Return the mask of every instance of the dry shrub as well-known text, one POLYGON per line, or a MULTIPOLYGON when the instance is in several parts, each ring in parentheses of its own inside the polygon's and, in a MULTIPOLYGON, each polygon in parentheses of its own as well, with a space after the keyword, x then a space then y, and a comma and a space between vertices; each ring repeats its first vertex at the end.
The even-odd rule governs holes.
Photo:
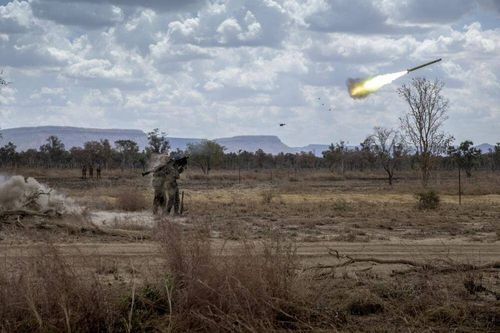
POLYGON ((185 236, 176 225, 166 223, 161 228, 159 236, 169 273, 165 279, 167 287, 159 285, 155 287, 156 302, 171 309, 166 326, 174 331, 268 331, 278 329, 307 327, 304 320, 308 307, 301 308, 294 289, 297 278, 297 259, 294 249, 277 241, 259 246, 247 243, 236 251, 231 250, 231 254, 216 255, 211 247, 206 232, 197 231, 185 236))
POLYGON ((415 331, 424 331, 423 327, 437 331, 484 332, 496 332, 500 327, 500 310, 495 299, 486 297, 484 293, 473 298, 469 296, 463 282, 463 275, 457 266, 457 271, 449 275, 441 274, 432 274, 432 271, 424 271, 414 274, 409 274, 404 277, 389 281, 369 283, 372 293, 378 296, 378 300, 383 300, 383 314, 386 319, 385 323, 390 324, 386 317, 405 318, 410 319, 415 331))
POLYGON ((134 192, 124 191, 117 194, 116 199, 116 208, 126 211, 140 211, 146 209, 148 206, 146 199, 143 193, 138 191, 134 192))
POLYGON ((10 266, 5 263, 0 271, 0 332, 32 332, 36 331, 51 332, 73 331, 88 332, 114 331, 118 322, 118 317, 111 302, 110 288, 101 283, 92 273, 76 270, 74 266, 61 257, 56 249, 50 246, 44 246, 39 249, 39 255, 27 259, 23 262, 10 266))
POLYGON ((439 196, 435 191, 432 190, 424 192, 418 193, 416 195, 418 202, 417 207, 422 210, 435 209, 439 206, 440 201, 440 197, 439 196))

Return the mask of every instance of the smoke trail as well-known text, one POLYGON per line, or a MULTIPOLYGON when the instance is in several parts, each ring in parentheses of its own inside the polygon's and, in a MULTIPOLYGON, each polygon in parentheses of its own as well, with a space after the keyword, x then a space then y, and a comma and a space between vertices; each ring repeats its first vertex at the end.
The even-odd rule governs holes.
POLYGON ((370 94, 378 90, 385 85, 390 83, 408 73, 406 70, 398 72, 374 76, 376 77, 362 79, 356 78, 358 79, 349 78, 346 83, 348 90, 350 96, 355 99, 359 99, 366 98, 370 94))

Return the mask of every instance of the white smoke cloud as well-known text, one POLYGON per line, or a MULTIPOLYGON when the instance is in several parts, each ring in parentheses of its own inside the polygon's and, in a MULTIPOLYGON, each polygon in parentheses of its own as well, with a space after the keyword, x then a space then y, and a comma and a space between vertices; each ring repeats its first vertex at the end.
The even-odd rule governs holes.
POLYGON ((18 175, 9 177, 0 175, 0 211, 5 210, 12 210, 25 208, 28 209, 34 209, 39 211, 43 211, 53 209, 64 214, 78 214, 82 212, 82 208, 76 204, 73 200, 44 185, 39 183, 35 178, 27 178, 18 175), (26 208, 27 198, 34 198, 34 200, 26 208))

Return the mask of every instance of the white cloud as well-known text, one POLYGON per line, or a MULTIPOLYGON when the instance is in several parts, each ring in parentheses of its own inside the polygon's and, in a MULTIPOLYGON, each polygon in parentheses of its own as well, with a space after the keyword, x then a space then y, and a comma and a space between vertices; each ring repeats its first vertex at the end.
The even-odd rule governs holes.
POLYGON ((247 25, 247 31, 238 34, 238 38, 243 41, 254 40, 262 33, 262 27, 261 25, 256 19, 252 12, 248 11, 247 10, 244 20, 247 25))
POLYGON ((14 104, 16 100, 16 96, 17 90, 11 86, 5 86, 1 88, 0 95, 0 106, 10 106, 14 104))
POLYGON ((406 108, 395 92, 396 87, 411 77, 405 77, 364 100, 352 100, 344 90, 347 77, 401 70, 441 56, 443 62, 413 74, 439 78, 446 83, 445 92, 451 101, 450 118, 446 127, 459 139, 471 138, 475 141, 498 142, 500 70, 500 25, 488 19, 496 7, 484 2, 447 10, 448 2, 377 0, 373 2, 334 0, 261 0, 164 2, 149 0, 138 5, 133 0, 82 0, 76 1, 34 0, 12 2, 0 7, 0 66, 11 85, 0 92, 0 123, 5 127, 47 124, 80 125, 94 127, 164 128, 172 135, 198 137, 217 137, 241 134, 277 134, 277 124, 284 121, 289 125, 278 133, 288 144, 327 143, 342 139, 357 143, 376 125, 396 126, 398 116, 406 108), (335 110, 330 113, 317 102, 319 98, 335 110))
POLYGON ((94 79, 98 78, 111 79, 125 79, 130 77, 132 73, 132 70, 122 67, 113 65, 109 60, 105 59, 87 59, 69 66, 64 73, 70 76, 78 78, 85 78, 94 79))
POLYGON ((7 3, 5 6, 0 6, 0 32, 11 33, 19 33, 27 31, 33 24, 33 20, 31 8, 28 2, 24 1, 15 1, 7 3))
POLYGON ((239 24, 235 18, 229 18, 225 20, 217 27, 216 31, 219 35, 219 37, 218 41, 223 44, 233 41, 237 39, 237 37, 242 30, 241 26, 239 24))
POLYGON ((114 25, 123 21, 124 17, 122 9, 116 6, 102 3, 96 4, 87 4, 79 2, 63 2, 36 0, 32 0, 31 7, 35 16, 39 18, 53 21, 64 25, 75 26, 79 26, 92 29, 114 25))

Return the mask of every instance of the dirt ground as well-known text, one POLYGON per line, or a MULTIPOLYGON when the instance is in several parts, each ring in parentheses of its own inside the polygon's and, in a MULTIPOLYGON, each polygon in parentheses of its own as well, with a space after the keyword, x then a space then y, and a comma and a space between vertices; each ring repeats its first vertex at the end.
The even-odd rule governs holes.
POLYGON ((417 174, 406 174, 399 178, 394 186, 388 186, 382 174, 357 175, 349 174, 343 177, 326 171, 311 172, 269 171, 244 171, 240 183, 236 172, 216 172, 208 179, 192 169, 179 181, 184 197, 184 213, 180 218, 170 217, 160 221, 149 212, 153 194, 149 185, 150 179, 133 171, 105 173, 103 179, 82 180, 78 176, 78 170, 20 170, 26 176, 31 176, 73 199, 85 209, 85 217, 63 217, 65 223, 77 225, 84 220, 100 227, 127 232, 128 237, 107 235, 79 234, 41 230, 22 230, 4 227, 0 232, 0 255, 8 249, 11 256, 15 248, 29 248, 29 244, 47 240, 69 249, 73 247, 108 256, 116 252, 118 256, 150 255, 149 250, 155 243, 149 239, 156 223, 178 222, 186 229, 202 226, 209 229, 214 244, 265 239, 271 235, 278 234, 295 244, 300 255, 310 261, 318 262, 329 249, 336 249, 347 255, 373 255, 386 258, 429 258, 444 256, 463 261, 480 262, 500 257, 500 175, 487 172, 476 173, 473 178, 465 180, 462 205, 458 205, 455 175, 442 173, 435 175, 433 187, 441 196, 441 206, 435 210, 420 210, 416 208, 415 192, 421 191, 417 174))
MULTIPOLYGON (((38 244, 48 242, 69 258, 85 256, 97 258, 110 267, 110 275, 116 274, 116 270, 125 272, 145 266, 154 266, 161 262, 155 235, 158 224, 171 223, 181 226, 183 230, 204 229, 209 233, 212 246, 220 255, 229 255, 243 243, 259 244, 273 237, 279 237, 293 246, 304 269, 333 266, 338 265, 348 259, 407 260, 424 264, 443 262, 468 265, 480 265, 500 261, 500 173, 478 172, 464 182, 464 194, 460 206, 456 192, 457 186, 454 174, 439 173, 434 176, 432 188, 440 194, 441 204, 436 210, 421 210, 416 207, 416 193, 422 191, 416 174, 402 174, 392 187, 387 185, 383 173, 338 175, 327 171, 308 172, 272 171, 244 171, 240 181, 237 172, 214 172, 208 179, 192 169, 181 178, 180 187, 184 194, 184 212, 181 217, 166 217, 159 219, 151 214, 152 191, 149 185, 150 179, 141 177, 139 171, 104 173, 103 180, 83 180, 78 177, 78 170, 56 171, 17 170, 25 176, 31 176, 73 199, 86 210, 82 216, 62 216, 58 224, 72 226, 68 229, 62 228, 32 227, 28 221, 18 225, 3 226, 0 230, 0 257, 5 263, 23 260, 36 254, 38 244), (103 232, 95 232, 94 226, 103 232)), ((398 262, 379 263, 364 260, 336 268, 336 274, 360 276, 368 273, 388 277, 412 267, 398 262)), ((500 296, 500 274, 497 268, 481 275, 488 290, 500 296)), ((500 319, 496 318, 492 327, 498 327, 500 319)))

